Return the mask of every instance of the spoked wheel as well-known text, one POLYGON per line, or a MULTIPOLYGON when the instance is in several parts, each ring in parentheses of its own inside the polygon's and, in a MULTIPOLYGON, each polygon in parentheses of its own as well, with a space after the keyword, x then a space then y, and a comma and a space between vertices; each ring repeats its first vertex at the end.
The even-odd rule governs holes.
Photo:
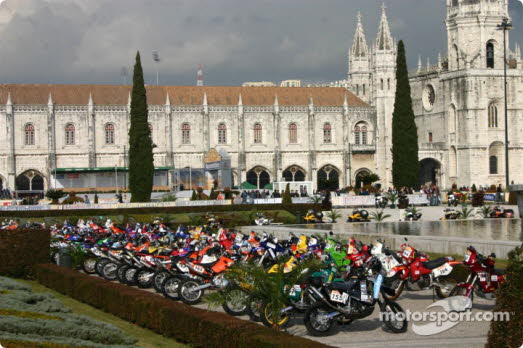
POLYGON ((102 270, 102 276, 107 280, 111 281, 116 280, 116 270, 118 266, 115 262, 110 261, 106 263, 105 264, 102 270))
POLYGON ((242 290, 238 288, 233 288, 235 289, 226 290, 225 296, 225 300, 222 306, 225 312, 233 316, 239 316, 244 315, 247 311, 249 294, 242 290))
POLYGON ((435 291, 437 296, 441 299, 448 298, 450 295, 452 291, 456 286, 457 284, 457 280, 452 277, 444 277, 439 280, 439 282, 440 286, 435 287, 435 291))
POLYGON ((248 305, 246 310, 247 314, 252 321, 259 322, 261 321, 260 315, 261 311, 261 308, 263 304, 263 300, 260 298, 250 295, 248 301, 248 305))
POLYGON ((276 317, 274 314, 270 303, 264 303, 261 307, 260 317, 262 322, 265 326, 273 328, 278 327, 284 327, 289 322, 290 318, 290 314, 287 312, 281 313, 281 310, 276 317))
POLYGON ((136 285, 140 288, 150 288, 152 285, 152 279, 154 275, 154 272, 148 269, 140 269, 135 272, 133 280, 136 285))
POLYGON ((125 283, 132 286, 136 284, 134 280, 134 274, 136 273, 137 269, 137 268, 131 266, 125 271, 124 275, 124 279, 125 283))
POLYGON ((168 276, 164 278, 164 279, 161 286, 162 292, 164 296, 170 299, 177 300, 179 299, 178 292, 178 288, 181 281, 182 280, 177 277, 168 276))
POLYGON ((103 272, 102 274, 103 267, 104 267, 106 263, 110 262, 110 260, 106 258, 102 258, 98 260, 95 265, 95 271, 98 275, 103 277, 103 272))
POLYGON ((96 266, 97 258, 93 257, 87 257, 82 263, 82 268, 86 274, 92 274, 96 273, 95 264, 96 266))
POLYGON ((394 333, 402 333, 406 332, 408 325, 407 316, 402 307, 398 303, 390 301, 386 301, 382 307, 383 317, 383 322, 387 329, 394 333))
POLYGON ((389 295, 384 292, 383 291, 383 296, 387 299, 391 301, 393 301, 397 299, 402 293, 404 289, 405 285, 405 280, 404 282, 400 277, 392 279, 389 281, 385 280, 385 285, 393 290, 395 294, 393 295, 389 295))
POLYGON ((158 272, 153 276, 152 283, 154 288, 157 292, 161 293, 163 292, 162 288, 162 284, 165 279, 169 276, 169 273, 167 272, 158 272))
POLYGON ((187 279, 180 284, 178 288, 178 295, 181 300, 185 303, 192 305, 196 304, 200 302, 204 292, 203 290, 195 290, 193 289, 201 285, 198 281, 191 279, 187 279))
POLYGON ((125 273, 130 266, 127 264, 120 264, 117 269, 117 280, 123 284, 126 284, 125 277, 125 273))
POLYGON ((304 322, 306 328, 308 332, 311 336, 321 337, 329 335, 329 334, 332 329, 335 322, 334 318, 330 318, 326 316, 329 312, 329 309, 321 306, 316 306, 318 307, 313 307, 308 310, 305 315, 304 322))

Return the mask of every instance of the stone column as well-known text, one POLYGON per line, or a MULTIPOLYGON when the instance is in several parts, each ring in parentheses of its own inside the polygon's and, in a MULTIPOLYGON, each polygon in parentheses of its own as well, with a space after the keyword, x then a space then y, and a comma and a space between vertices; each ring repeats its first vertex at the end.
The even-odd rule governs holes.
POLYGON ((281 161, 281 119, 280 114, 279 103, 276 95, 273 108, 273 124, 275 132, 274 131, 275 138, 274 140, 275 144, 273 166, 273 176, 272 181, 279 181, 279 176, 280 178, 279 172, 281 169, 282 164, 281 161))
POLYGON ((343 148, 342 153, 343 163, 343 167, 342 172, 343 170, 344 182, 343 180, 344 187, 350 186, 350 180, 351 182, 350 173, 350 164, 351 164, 349 156, 351 156, 350 149, 349 138, 350 140, 349 133, 350 135, 349 128, 349 119, 348 104, 346 95, 345 95, 343 107, 342 120, 342 143, 343 148))
POLYGON ((7 187, 11 189, 11 190, 15 190, 16 172, 15 144, 14 116, 13 107, 10 94, 9 93, 6 108, 6 136, 8 149, 7 166, 7 187))
POLYGON ((245 117, 243 104, 241 95, 240 93, 238 104, 238 143, 238 168, 237 168, 239 176, 240 184, 246 180, 246 155, 245 150, 246 146, 245 123, 245 117))
MULTIPOLYGON (((87 126, 88 130, 88 166, 92 168, 96 166, 96 123, 94 105, 91 94, 90 93, 88 104, 87 126)), ((94 185, 90 187, 95 187, 94 185)))
POLYGON ((54 105, 51 94, 49 95, 48 106, 47 120, 48 148, 48 162, 47 175, 49 179, 52 173, 57 166, 56 155, 56 143, 55 124, 55 120, 54 105))
POLYGON ((313 99, 311 96, 309 105, 308 122, 309 153, 308 158, 308 168, 309 176, 315 171, 317 170, 316 161, 316 155, 317 155, 316 151, 315 140, 316 140, 315 135, 316 134, 315 130, 316 126, 315 121, 315 115, 314 108, 313 99))

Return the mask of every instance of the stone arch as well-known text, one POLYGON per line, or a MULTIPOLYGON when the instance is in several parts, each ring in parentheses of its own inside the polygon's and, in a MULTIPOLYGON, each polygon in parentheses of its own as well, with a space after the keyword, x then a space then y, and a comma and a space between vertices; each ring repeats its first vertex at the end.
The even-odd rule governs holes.
POLYGON ((495 59, 496 41, 494 40, 488 40, 485 47, 486 49, 486 68, 490 69, 494 69, 495 67, 495 59))
POLYGON ((286 182, 301 182, 305 181, 306 175, 306 171, 301 167, 296 165, 292 165, 283 171, 282 175, 286 182))
POLYGON ((488 157, 489 161, 489 175, 495 175, 502 174, 504 169, 504 144, 498 141, 492 143, 489 147, 489 153, 488 157))
POLYGON ((354 123, 352 130, 354 138, 354 144, 359 145, 369 145, 373 143, 372 138, 373 140, 372 134, 373 130, 371 124, 366 120, 359 120, 354 123))
POLYGON ((432 158, 425 158, 420 161, 419 168, 419 181, 420 185, 429 185, 433 184, 437 185, 441 185, 441 173, 442 167, 441 162, 436 159, 432 158))
POLYGON ((362 179, 362 175, 363 176, 367 174, 371 174, 373 172, 367 168, 359 168, 355 173, 355 182, 356 188, 360 188, 364 186, 362 179))
POLYGON ((256 166, 247 172, 246 179, 247 183, 254 186, 258 189, 263 189, 267 185, 271 183, 271 175, 268 169, 262 166, 256 166))
POLYGON ((330 164, 327 164, 319 169, 317 173, 317 186, 318 190, 330 190, 330 191, 338 189, 340 186, 340 179, 341 171, 336 167, 330 164))
POLYGON ((16 177, 15 183, 15 187, 16 191, 26 191, 26 193, 41 193, 45 190, 46 184, 46 180, 44 175, 40 172, 34 169, 30 169, 25 171, 16 177))

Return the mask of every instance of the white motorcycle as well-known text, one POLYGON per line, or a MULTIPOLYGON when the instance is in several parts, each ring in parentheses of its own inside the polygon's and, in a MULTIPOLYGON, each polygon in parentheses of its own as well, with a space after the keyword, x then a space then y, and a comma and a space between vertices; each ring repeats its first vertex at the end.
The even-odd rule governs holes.
POLYGON ((271 225, 273 221, 273 219, 269 219, 267 218, 262 214, 257 214, 257 216, 254 220, 255 224, 258 226, 264 226, 271 225))

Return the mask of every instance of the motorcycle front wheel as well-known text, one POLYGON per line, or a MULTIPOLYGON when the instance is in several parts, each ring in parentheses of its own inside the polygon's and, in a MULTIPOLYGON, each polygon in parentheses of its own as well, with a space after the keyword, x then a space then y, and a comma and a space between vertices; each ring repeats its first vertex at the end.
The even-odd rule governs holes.
POLYGON ((237 288, 229 290, 225 293, 225 300, 222 306, 225 312, 233 316, 240 316, 246 314, 248 305, 248 300, 249 294, 242 290, 237 288))
POLYGON ((153 276, 152 283, 154 288, 158 293, 162 293, 163 292, 162 288, 162 284, 165 279, 169 276, 169 273, 164 271, 160 272, 158 272, 153 276))
POLYGON ((134 280, 134 276, 137 270, 137 268, 130 266, 131 267, 127 268, 124 274, 124 277, 123 277, 126 284, 132 286, 136 284, 134 280))
POLYGON ((125 284, 125 273, 130 266, 127 264, 120 264, 117 269, 116 274, 117 275, 116 277, 119 282, 123 284, 125 284))
POLYGON ((391 278, 385 278, 385 280, 384 285, 394 290, 395 294, 393 295, 389 295, 385 293, 383 295, 387 300, 393 301, 397 299, 402 293, 404 289, 405 285, 405 281, 398 277, 390 279, 391 278))
POLYGON ((96 269, 95 268, 97 260, 97 258, 93 257, 87 257, 82 263, 82 268, 86 274, 92 274, 96 273, 96 269))
POLYGON ((102 258, 98 260, 95 265, 95 271, 98 275, 103 277, 102 270, 106 263, 110 262, 110 260, 106 258, 102 258))
POLYGON ((320 337, 328 336, 333 327, 335 320, 334 318, 327 318, 326 315, 330 312, 328 308, 325 308, 321 306, 317 306, 309 309, 306 313, 304 319, 304 324, 308 332, 311 336, 320 337))
POLYGON ((115 262, 110 261, 105 264, 102 270, 102 276, 107 280, 112 281, 116 280, 116 270, 118 266, 115 262))
POLYGON ((200 302, 204 292, 203 290, 192 290, 201 285, 200 282, 196 281, 192 279, 188 279, 182 282, 181 282, 178 288, 178 296, 183 302, 187 304, 192 305, 196 304, 200 302))
POLYGON ((163 280, 161 287, 162 291, 161 291, 165 297, 173 300, 177 300, 179 299, 178 292, 178 288, 181 281, 178 277, 168 276, 163 280))
POLYGON ((133 281, 138 287, 143 289, 150 288, 152 285, 152 279, 154 275, 154 272, 148 269, 140 269, 135 272, 133 281))
POLYGON ((384 305, 382 309, 382 319, 385 326, 389 330, 394 333, 403 333, 407 331, 408 323, 406 314, 402 307, 398 303, 390 301, 387 301, 384 305))
POLYGON ((263 303, 261 307, 260 313, 260 317, 263 324, 268 327, 273 328, 280 327, 284 327, 289 322, 290 318, 290 312, 280 313, 275 317, 273 311, 272 305, 269 303, 263 303))
POLYGON ((263 304, 263 299, 251 295, 248 300, 248 304, 246 312, 249 317, 252 321, 259 322, 261 321, 260 312, 261 314, 261 308, 263 304))

